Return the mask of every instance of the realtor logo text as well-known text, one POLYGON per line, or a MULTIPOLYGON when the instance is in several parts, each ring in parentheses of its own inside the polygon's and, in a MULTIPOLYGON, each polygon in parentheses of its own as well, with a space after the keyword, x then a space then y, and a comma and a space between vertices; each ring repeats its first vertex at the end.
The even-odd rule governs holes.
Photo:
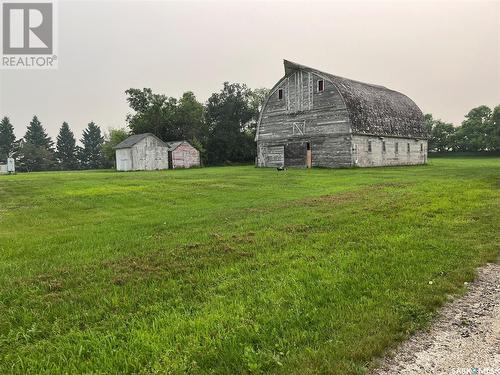
POLYGON ((23 3, 15 1, 3 1, 2 6, 2 68, 7 69, 56 68, 58 59, 55 53, 55 43, 54 45, 55 27, 54 6, 53 2, 41 1, 37 2, 23 3))

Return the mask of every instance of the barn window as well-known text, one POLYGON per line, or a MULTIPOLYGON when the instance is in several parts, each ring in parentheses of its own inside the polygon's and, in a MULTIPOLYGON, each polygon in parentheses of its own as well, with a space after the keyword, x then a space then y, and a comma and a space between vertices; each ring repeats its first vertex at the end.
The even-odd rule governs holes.
POLYGON ((322 80, 318 80, 317 85, 318 83, 318 92, 320 92, 324 91, 324 81, 322 80))
POLYGON ((407 143, 407 152, 410 153, 410 143, 407 143))
POLYGON ((395 152, 396 154, 399 153, 399 144, 397 141, 395 144, 395 152))
POLYGON ((386 152, 386 143, 384 140, 382 143, 382 151, 385 152, 386 152))
POLYGON ((279 89, 278 92, 278 96, 279 100, 282 100, 283 98, 283 89, 279 89))
POLYGON ((372 152, 372 142, 370 141, 368 141, 368 152, 372 152))
POLYGON ((421 143, 420 146, 420 151, 423 152, 423 143, 421 143))

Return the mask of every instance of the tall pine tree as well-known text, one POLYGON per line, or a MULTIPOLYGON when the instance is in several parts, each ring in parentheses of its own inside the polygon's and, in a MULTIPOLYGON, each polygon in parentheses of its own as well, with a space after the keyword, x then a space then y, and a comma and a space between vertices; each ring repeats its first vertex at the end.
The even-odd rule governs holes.
POLYGON ((78 168, 78 161, 76 155, 76 141, 73 133, 70 129, 68 123, 64 122, 63 123, 58 134, 57 139, 56 148, 57 146, 56 156, 58 160, 60 168, 63 170, 72 170, 78 168))
POLYGON ((41 123, 35 115, 27 128, 27 131, 24 137, 24 141, 33 145, 37 147, 42 147, 49 150, 53 150, 54 143, 50 137, 49 137, 41 123))
POLYGON ((19 153, 20 169, 27 171, 37 171, 53 169, 56 161, 53 146, 53 142, 36 116, 34 116, 28 127, 20 148, 19 153))
POLYGON ((14 129, 8 117, 4 117, 0 122, 0 161, 5 161, 9 156, 15 149, 15 142, 16 138, 14 133, 14 129))
POLYGON ((89 169, 94 169, 103 168, 104 164, 104 160, 102 147, 104 142, 104 138, 101 134, 100 128, 94 122, 90 122, 87 127, 83 132, 81 142, 83 144, 83 148, 80 151, 80 160, 83 167, 89 169))

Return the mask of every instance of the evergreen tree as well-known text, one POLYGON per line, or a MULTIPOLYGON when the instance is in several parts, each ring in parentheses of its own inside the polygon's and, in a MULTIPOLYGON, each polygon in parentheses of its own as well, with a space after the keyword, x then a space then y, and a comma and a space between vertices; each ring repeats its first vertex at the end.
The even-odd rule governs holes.
POLYGON ((36 116, 34 116, 28 127, 20 148, 19 153, 20 170, 31 171, 40 171, 53 169, 56 163, 54 150, 53 149, 53 142, 36 116))
POLYGON ((104 138, 102 137, 100 128, 94 122, 90 122, 87 127, 83 132, 81 142, 83 144, 83 148, 80 153, 80 160, 83 167, 89 169, 94 169, 103 168, 104 164, 104 160, 102 147, 104 142, 104 138))
POLYGON ((60 168, 64 170, 70 170, 78 168, 78 161, 76 155, 76 141, 73 133, 66 122, 63 122, 57 137, 57 147, 56 156, 58 160, 60 168))
POLYGON ((15 151, 15 142, 16 138, 14 133, 14 129, 8 117, 4 117, 0 122, 0 161, 4 161, 8 158, 11 153, 15 151))
POLYGON ((41 123, 35 115, 27 128, 27 131, 24 137, 24 141, 33 145, 37 147, 42 147, 48 150, 53 150, 54 143, 50 137, 49 137, 41 123))
POLYGON ((53 151, 42 147, 36 146, 30 143, 22 141, 18 153, 19 171, 31 172, 34 171, 44 171, 53 169, 56 163, 53 151))

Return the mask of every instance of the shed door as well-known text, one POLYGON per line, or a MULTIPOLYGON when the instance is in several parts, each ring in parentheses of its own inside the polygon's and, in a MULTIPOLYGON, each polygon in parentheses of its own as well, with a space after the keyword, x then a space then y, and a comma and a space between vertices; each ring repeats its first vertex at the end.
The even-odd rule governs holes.
POLYGON ((168 151, 168 169, 173 169, 173 162, 172 151, 168 151))
POLYGON ((289 143, 285 145, 284 152, 284 161, 285 167, 301 167, 303 168, 308 166, 308 157, 307 142, 298 142, 296 143, 289 143))

